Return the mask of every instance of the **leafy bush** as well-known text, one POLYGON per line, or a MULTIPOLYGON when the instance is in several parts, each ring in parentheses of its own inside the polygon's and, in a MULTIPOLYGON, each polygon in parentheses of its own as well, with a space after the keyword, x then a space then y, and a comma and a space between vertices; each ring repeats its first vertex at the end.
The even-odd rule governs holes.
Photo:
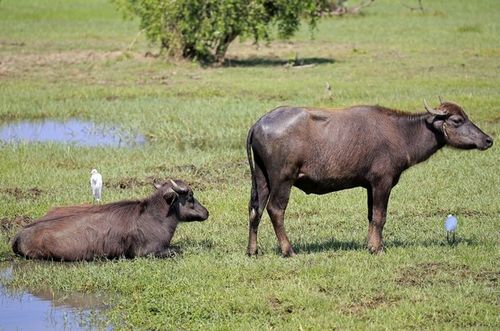
POLYGON ((230 43, 238 37, 245 38, 252 38, 255 43, 271 40, 272 32, 275 26, 280 38, 287 38, 293 35, 298 29, 302 18, 306 18, 311 28, 315 27, 317 20, 330 1, 324 0, 110 0, 128 16, 139 16, 141 25, 150 41, 159 43, 171 55, 194 59, 204 62, 222 62, 230 43))

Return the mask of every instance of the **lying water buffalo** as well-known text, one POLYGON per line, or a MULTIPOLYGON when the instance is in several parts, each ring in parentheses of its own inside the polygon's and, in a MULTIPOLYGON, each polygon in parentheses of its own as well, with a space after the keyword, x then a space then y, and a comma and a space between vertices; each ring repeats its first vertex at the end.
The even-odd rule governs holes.
POLYGON ((155 184, 156 190, 151 196, 143 200, 123 201, 103 205, 89 206, 76 206, 57 208, 52 210, 40 219, 21 230, 13 240, 13 251, 19 255, 35 259, 49 259, 66 261, 89 260, 97 258, 115 258, 122 257, 131 258, 148 255, 153 255, 157 257, 167 257, 171 255, 172 251, 169 245, 179 222, 202 221, 208 219, 208 211, 193 196, 192 190, 181 180, 171 180, 161 185, 155 184))
POLYGON ((249 240, 247 254, 252 255, 257 254, 257 233, 260 220, 266 204, 283 256, 295 256, 284 227, 284 215, 289 199, 291 187, 295 186, 306 193, 322 194, 355 187, 365 187, 368 194, 368 249, 374 253, 383 250, 382 234, 391 189, 397 184, 402 172, 413 165, 425 160, 445 145, 461 149, 475 149, 484 150, 492 146, 493 140, 472 123, 459 105, 451 102, 441 102, 438 108, 434 109, 425 104, 426 114, 409 114, 377 106, 357 106, 346 109, 334 110, 309 108, 279 107, 266 114, 250 128, 247 140, 247 151, 252 177, 252 187, 249 205, 249 240))

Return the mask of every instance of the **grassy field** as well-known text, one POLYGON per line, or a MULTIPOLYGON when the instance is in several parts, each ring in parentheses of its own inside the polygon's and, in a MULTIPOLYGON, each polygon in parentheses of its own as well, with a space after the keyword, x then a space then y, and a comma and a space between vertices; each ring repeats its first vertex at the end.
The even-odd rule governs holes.
POLYGON ((232 44, 226 67, 202 67, 193 63, 144 55, 159 52, 141 37, 128 49, 138 32, 137 21, 124 21, 107 0, 55 1, 1 0, 0 5, 0 123, 33 119, 79 119, 118 125, 148 137, 149 143, 141 148, 89 148, 48 143, 11 145, 0 143, 0 266, 15 265, 9 286, 32 289, 47 287, 57 291, 109 294, 110 308, 103 314, 116 329, 263 329, 296 330, 352 329, 423 329, 500 328, 498 279, 500 274, 500 158, 498 137, 500 132, 500 4, 497 0, 469 1, 424 1, 425 13, 411 11, 402 4, 415 5, 412 1, 377 0, 362 16, 323 20, 312 40, 306 26, 291 41, 277 41, 257 48, 246 42, 232 44), (422 98, 436 104, 438 95, 463 105, 473 121, 496 140, 496 144, 486 152, 443 149, 428 161, 406 171, 392 193, 384 235, 387 253, 372 257, 364 247, 367 231, 365 190, 354 189, 323 196, 307 196, 294 188, 287 212, 286 227, 298 257, 281 259, 269 218, 265 214, 260 229, 259 245, 261 256, 246 258, 247 230, 247 206, 250 190, 250 176, 244 147, 247 130, 261 115, 280 104, 337 107, 359 104, 377 104, 413 112, 423 112, 422 98), (183 255, 167 260, 145 258, 104 262, 62 263, 27 261, 14 257, 8 241, 23 223, 32 221, 54 206, 91 202, 88 179, 91 168, 99 168, 105 180, 104 202, 143 197, 152 192, 152 178, 183 178, 192 185, 199 200, 211 211, 208 222, 180 225, 172 243, 183 248, 183 255), (459 218, 458 240, 453 246, 447 243, 442 221, 451 212, 459 218), (297 56, 309 67, 296 68, 285 65, 297 56), (325 92, 326 81, 332 85, 332 97, 325 92))

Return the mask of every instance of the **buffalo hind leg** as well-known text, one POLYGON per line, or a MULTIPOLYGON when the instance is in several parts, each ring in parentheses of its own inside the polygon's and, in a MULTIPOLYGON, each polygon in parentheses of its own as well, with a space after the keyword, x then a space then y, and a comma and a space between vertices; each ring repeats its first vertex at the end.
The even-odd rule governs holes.
POLYGON ((387 209, 390 192, 392 187, 389 185, 378 185, 368 189, 368 218, 369 222, 368 235, 368 248, 370 252, 376 254, 384 251, 383 245, 382 232, 386 219, 387 209))
POLYGON ((252 256, 257 254, 257 234, 260 221, 269 197, 269 187, 264 173, 258 163, 256 161, 254 177, 256 185, 252 187, 251 197, 249 203, 249 240, 247 250, 247 255, 252 256))
POLYGON ((272 188, 267 206, 267 210, 271 219, 282 253, 283 257, 291 257, 296 255, 287 236, 284 225, 284 215, 288 202, 292 185, 292 182, 282 182, 272 188))

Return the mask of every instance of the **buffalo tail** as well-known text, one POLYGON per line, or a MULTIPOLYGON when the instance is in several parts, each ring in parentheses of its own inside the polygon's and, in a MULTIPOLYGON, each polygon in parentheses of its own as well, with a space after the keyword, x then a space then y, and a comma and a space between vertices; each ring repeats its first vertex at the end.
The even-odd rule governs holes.
POLYGON ((251 176, 252 181, 251 196, 249 204, 249 212, 252 213, 253 208, 258 208, 258 196, 256 180, 255 175, 255 170, 254 161, 252 155, 252 148, 251 146, 253 134, 253 126, 252 126, 249 131, 247 138, 246 147, 247 151, 247 155, 250 168, 251 176))

